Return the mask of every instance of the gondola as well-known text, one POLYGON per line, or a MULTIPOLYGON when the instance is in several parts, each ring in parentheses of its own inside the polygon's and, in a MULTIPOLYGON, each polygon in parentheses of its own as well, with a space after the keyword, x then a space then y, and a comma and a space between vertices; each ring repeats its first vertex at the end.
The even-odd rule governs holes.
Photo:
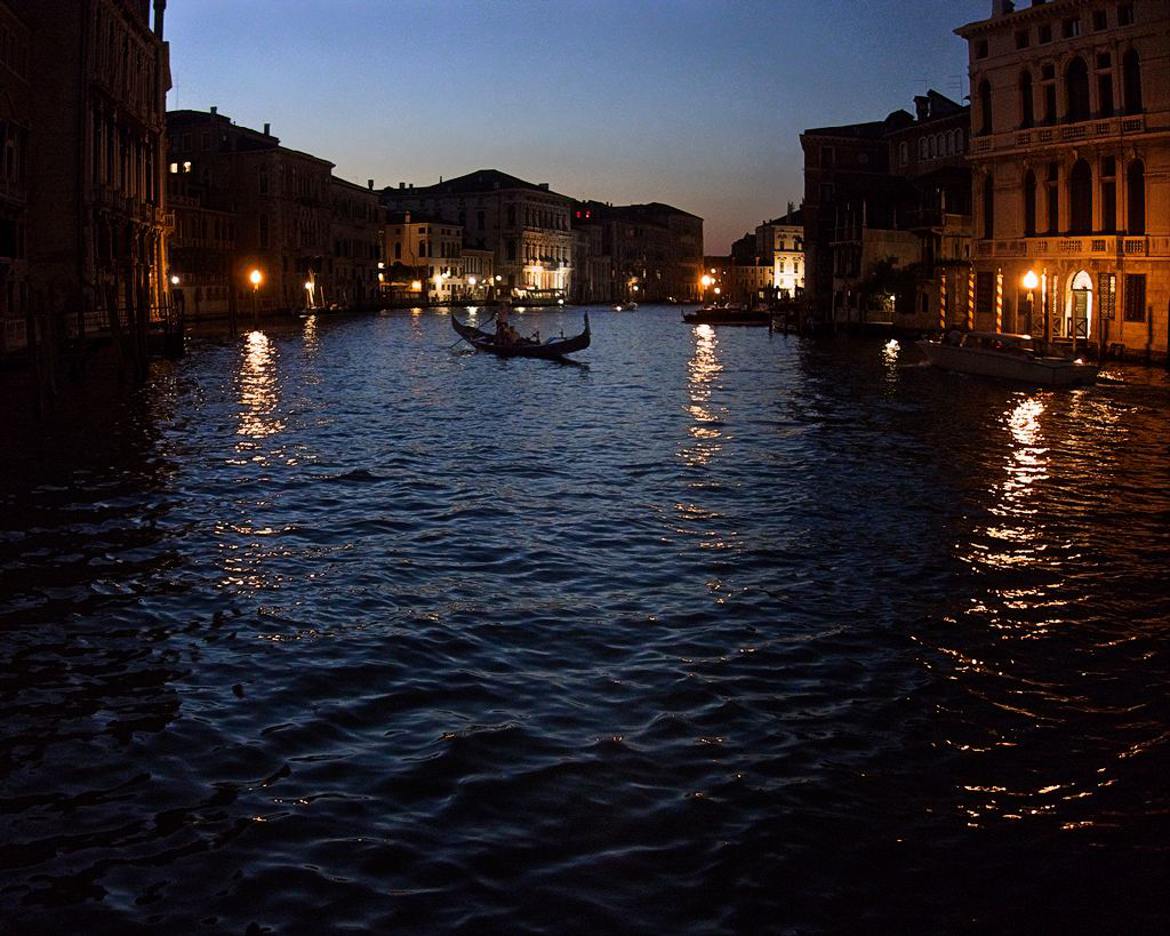
POLYGON ((451 318, 453 327, 459 336, 478 350, 490 352, 503 357, 529 357, 551 359, 560 358, 570 353, 588 348, 590 341, 590 330, 588 314, 584 318, 584 331, 577 336, 566 338, 551 338, 543 342, 533 338, 522 338, 513 343, 503 343, 498 341, 493 333, 487 332, 461 322, 452 313, 451 318))

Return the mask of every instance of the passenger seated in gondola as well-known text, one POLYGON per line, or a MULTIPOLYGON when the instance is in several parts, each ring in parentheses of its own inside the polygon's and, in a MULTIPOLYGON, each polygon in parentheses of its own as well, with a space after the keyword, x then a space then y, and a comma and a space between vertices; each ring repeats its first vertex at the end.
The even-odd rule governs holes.
POLYGON ((504 316, 500 316, 497 320, 495 338, 497 344, 508 345, 516 344, 520 339, 518 332, 509 324, 504 316))

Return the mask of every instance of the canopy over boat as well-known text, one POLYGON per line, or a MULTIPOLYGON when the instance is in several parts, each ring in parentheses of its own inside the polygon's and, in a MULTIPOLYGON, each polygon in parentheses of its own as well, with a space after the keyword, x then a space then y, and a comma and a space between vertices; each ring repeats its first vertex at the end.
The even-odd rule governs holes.
POLYGON ((454 330, 465 340, 478 350, 490 352, 505 357, 529 357, 555 359, 588 347, 590 343, 590 330, 588 314, 584 315, 584 330, 579 335, 567 338, 562 337, 552 338, 543 342, 534 338, 520 338, 511 342, 502 341, 494 334, 461 322, 452 314, 451 319, 454 330))

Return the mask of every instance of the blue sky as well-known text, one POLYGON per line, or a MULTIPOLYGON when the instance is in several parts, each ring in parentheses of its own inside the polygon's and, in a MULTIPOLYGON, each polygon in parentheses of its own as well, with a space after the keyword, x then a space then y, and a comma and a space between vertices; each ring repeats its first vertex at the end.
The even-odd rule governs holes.
POLYGON ((881 118, 930 86, 955 98, 967 94, 965 45, 951 30, 989 15, 992 0, 591 0, 170 0, 166 19, 174 82, 170 108, 218 109, 238 123, 259 128, 267 121, 285 144, 332 160, 338 175, 359 182, 426 184, 482 167, 498 168, 568 195, 615 202, 663 201, 703 216, 708 253, 725 253, 731 240, 800 199, 803 183, 798 133, 807 127, 881 118))

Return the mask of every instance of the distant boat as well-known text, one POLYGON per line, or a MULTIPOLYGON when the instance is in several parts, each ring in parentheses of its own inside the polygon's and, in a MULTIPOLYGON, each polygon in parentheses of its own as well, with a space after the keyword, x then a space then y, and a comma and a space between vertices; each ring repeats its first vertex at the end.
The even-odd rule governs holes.
POLYGON ((740 326, 766 326, 770 323, 771 313, 765 309, 748 309, 740 304, 728 303, 717 305, 708 305, 696 310, 684 313, 682 317, 684 322, 691 324, 729 325, 740 326))
POLYGON ((950 371, 1022 382, 1042 386, 1063 387, 1087 384, 1096 380, 1100 368, 1079 358, 1075 359, 1045 353, 1030 335, 974 331, 966 332, 954 330, 939 340, 926 340, 916 343, 931 364, 950 371))
POLYGON ((495 334, 483 331, 475 327, 461 322, 452 314, 451 319, 454 330, 477 350, 489 352, 504 357, 526 357, 550 359, 556 359, 588 347, 591 339, 588 313, 584 318, 584 331, 578 335, 567 338, 552 338, 543 342, 533 338, 521 338, 513 342, 501 342, 495 334))
POLYGON ((638 302, 631 300, 626 301, 621 301, 614 305, 614 311, 635 311, 638 307, 638 302))

